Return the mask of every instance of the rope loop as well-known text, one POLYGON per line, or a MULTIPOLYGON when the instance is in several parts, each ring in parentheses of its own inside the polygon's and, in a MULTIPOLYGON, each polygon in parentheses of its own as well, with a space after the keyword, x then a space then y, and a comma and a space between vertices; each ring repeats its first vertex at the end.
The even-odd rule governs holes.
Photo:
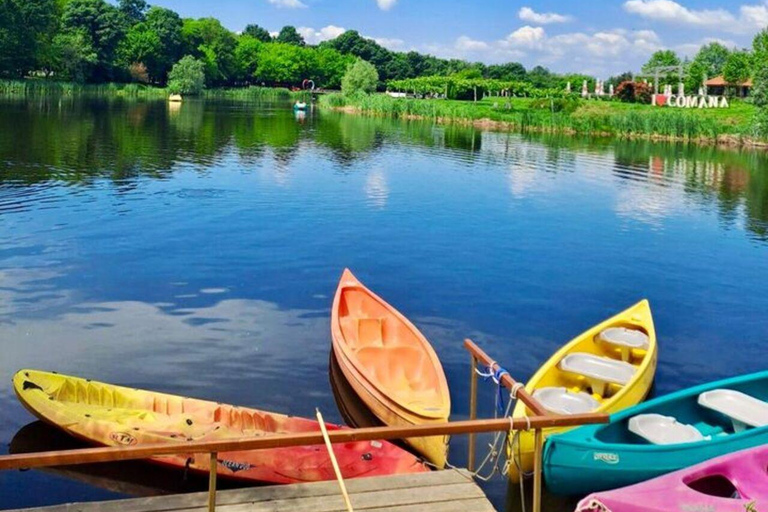
POLYGON ((518 397, 517 395, 520 389, 524 389, 524 384, 517 382, 513 385, 513 386, 511 390, 510 395, 512 399, 517 399, 518 397))

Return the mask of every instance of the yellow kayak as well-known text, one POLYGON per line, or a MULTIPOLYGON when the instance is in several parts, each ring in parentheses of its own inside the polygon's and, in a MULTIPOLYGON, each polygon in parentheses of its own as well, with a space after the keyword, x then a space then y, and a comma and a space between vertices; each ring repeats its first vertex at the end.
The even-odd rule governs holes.
MULTIPOLYGON (((646 299, 630 308, 584 332, 556 352, 536 373, 526 385, 526 389, 551 414, 573 414, 595 412, 611 414, 637 404, 644 400, 651 388, 657 367, 657 341, 650 306, 646 299)), ((521 472, 529 472, 533 469, 534 431, 521 431, 518 436, 510 436, 508 447, 510 480, 518 482, 521 472)), ((520 418, 531 414, 523 402, 518 401, 513 412, 513 417, 520 418)), ((543 431, 545 437, 566 431, 573 427, 548 428, 543 431)))

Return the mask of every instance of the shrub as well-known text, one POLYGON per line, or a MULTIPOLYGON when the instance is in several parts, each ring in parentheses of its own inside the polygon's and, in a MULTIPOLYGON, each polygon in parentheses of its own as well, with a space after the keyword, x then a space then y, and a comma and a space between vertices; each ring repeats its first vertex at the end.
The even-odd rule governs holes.
POLYGON ((548 110, 554 113, 559 113, 561 112, 570 114, 576 111, 580 105, 579 100, 573 97, 569 98, 556 98, 552 99, 546 98, 534 99, 529 105, 530 109, 548 110))
POLYGON ((128 71, 133 81, 142 83, 146 84, 150 82, 147 68, 145 64, 141 62, 135 62, 129 66, 128 71))
POLYGON ((204 88, 205 80, 205 64, 201 61, 196 59, 191 56, 185 56, 176 63, 171 70, 168 76, 168 89, 171 94, 180 94, 193 95, 200 94, 204 88))
POLYGON ((378 83, 379 77, 377 70, 373 65, 366 61, 359 59, 348 68, 342 80, 342 90, 344 94, 349 95, 359 93, 370 93, 375 91, 378 83))
POLYGON ((616 97, 621 101, 631 103, 651 103, 651 89, 649 85, 642 82, 628 81, 624 81, 616 88, 616 97))

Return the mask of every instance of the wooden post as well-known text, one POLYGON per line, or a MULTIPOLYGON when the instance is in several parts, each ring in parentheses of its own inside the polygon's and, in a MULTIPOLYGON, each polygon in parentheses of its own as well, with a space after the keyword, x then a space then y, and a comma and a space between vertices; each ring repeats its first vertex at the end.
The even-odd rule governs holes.
MULTIPOLYGON (((547 411, 525 390, 524 386, 518 385, 516 381, 508 374, 504 374, 501 378, 501 384, 511 391, 515 390, 517 398, 523 402, 531 410, 534 415, 541 416, 551 416, 551 413, 547 411)), ((493 360, 479 347, 472 341, 472 340, 466 339, 463 346, 481 363, 488 366, 492 366, 491 371, 497 370, 501 366, 493 360)))
POLYGON ((533 502, 533 512, 541 512, 542 484, 542 452, 543 436, 541 428, 537 428, 535 431, 535 442, 534 465, 533 502))
POLYGON ((209 480, 208 503, 208 512, 215 512, 216 502, 217 473, 217 452, 210 452, 209 473, 209 480))
MULTIPOLYGON (((477 416, 477 375, 476 371, 477 367, 477 359, 471 354, 470 379, 470 391, 469 416, 470 420, 475 420, 477 416)), ((470 472, 474 471, 475 457, 475 434, 469 434, 468 439, 468 460, 467 465, 470 472)))

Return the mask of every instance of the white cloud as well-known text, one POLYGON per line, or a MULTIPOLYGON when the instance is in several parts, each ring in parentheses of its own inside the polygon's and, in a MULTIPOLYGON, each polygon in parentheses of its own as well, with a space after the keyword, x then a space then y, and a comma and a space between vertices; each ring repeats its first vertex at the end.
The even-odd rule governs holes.
POLYGON ((483 51, 489 49, 489 44, 483 41, 474 40, 466 36, 460 36, 455 43, 457 50, 462 51, 483 51))
POLYGON ((268 0, 269 3, 279 8, 288 8, 290 9, 305 8, 308 6, 300 0, 268 0))
POLYGON ((559 71, 580 72, 602 77, 639 68, 653 52, 663 47, 660 37, 652 30, 633 31, 622 29, 618 29, 590 32, 577 32, 554 35, 550 35, 541 27, 525 26, 516 30, 503 39, 494 41, 482 41, 463 36, 459 38, 450 46, 430 45, 421 49, 446 57, 455 57, 488 62, 508 62, 512 60, 521 61, 529 67, 541 64, 559 71))
POLYGON ((522 20, 530 23, 539 24, 565 23, 573 20, 572 17, 565 15, 554 13, 538 13, 529 7, 524 7, 519 10, 518 16, 522 20))
POLYGON ((368 39, 371 39, 380 45, 390 50, 396 51, 403 50, 405 46, 405 40, 397 38, 375 37, 368 37, 368 39))
POLYGON ((534 48, 547 37, 544 29, 540 27, 524 26, 511 33, 502 41, 502 45, 506 45, 511 47, 534 48))
POLYGON ((376 0, 377 5, 380 9, 385 11, 391 9, 397 2, 397 0, 376 0))
POLYGON ((297 30, 308 44, 314 45, 327 40, 333 39, 343 34, 347 29, 333 25, 329 25, 318 30, 311 27, 298 27, 297 30))
POLYGON ((624 9, 628 12, 650 20, 682 25, 696 26, 728 32, 747 32, 757 29, 761 29, 768 25, 768 1, 752 5, 742 5, 739 9, 738 15, 724 9, 710 9, 696 10, 688 8, 673 0, 627 0, 624 4, 624 9))

